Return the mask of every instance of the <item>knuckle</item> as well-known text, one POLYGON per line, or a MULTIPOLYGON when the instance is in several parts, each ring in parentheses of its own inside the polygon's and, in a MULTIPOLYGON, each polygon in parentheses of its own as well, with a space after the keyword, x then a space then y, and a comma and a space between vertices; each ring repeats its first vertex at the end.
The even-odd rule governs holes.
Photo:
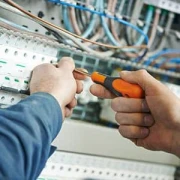
POLYGON ((111 102, 111 108, 115 111, 117 111, 119 109, 120 103, 120 98, 114 98, 111 102))
POLYGON ((39 65, 35 67, 33 71, 38 71, 43 69, 47 69, 51 67, 52 67, 52 65, 47 63, 45 63, 40 65, 39 65))
POLYGON ((74 64, 74 62, 72 58, 70 57, 63 57, 60 61, 69 66, 75 65, 74 64))
POLYGON ((123 113, 116 113, 115 115, 115 119, 121 126, 121 124, 125 124, 126 122, 125 123, 125 119, 122 114, 123 113))
POLYGON ((66 60, 69 61, 67 60, 72 61, 74 60, 70 57, 66 56, 65 56, 60 59, 62 60, 66 60))
POLYGON ((121 125, 119 128, 119 131, 122 136, 126 138, 131 138, 132 136, 133 138, 132 133, 129 127, 121 125))
POLYGON ((125 133, 124 128, 121 126, 119 126, 119 132, 123 137, 127 138, 126 134, 125 133))
POLYGON ((140 69, 142 70, 138 70, 137 72, 139 75, 139 76, 143 77, 147 75, 149 73, 144 69, 140 69))

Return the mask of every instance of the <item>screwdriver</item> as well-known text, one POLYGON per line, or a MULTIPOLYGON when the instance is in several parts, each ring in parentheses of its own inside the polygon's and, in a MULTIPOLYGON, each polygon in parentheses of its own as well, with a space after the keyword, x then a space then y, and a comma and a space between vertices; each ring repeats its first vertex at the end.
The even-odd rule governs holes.
POLYGON ((91 78, 94 83, 99 84, 103 86, 116 96, 121 96, 131 98, 144 98, 145 95, 143 90, 139 85, 130 83, 123 80, 119 77, 113 77, 99 73, 100 72, 94 72, 91 74, 88 73, 83 71, 84 70, 78 69, 76 68, 74 71, 81 74, 85 75, 91 78))

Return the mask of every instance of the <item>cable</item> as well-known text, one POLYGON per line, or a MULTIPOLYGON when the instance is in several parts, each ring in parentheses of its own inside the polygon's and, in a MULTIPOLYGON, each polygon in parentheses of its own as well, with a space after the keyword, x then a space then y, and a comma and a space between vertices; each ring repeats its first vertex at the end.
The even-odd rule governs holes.
MULTIPOLYGON (((143 29, 143 33, 146 34, 148 34, 149 29, 151 24, 151 22, 153 15, 154 11, 154 7, 152 6, 148 6, 148 10, 145 21, 145 25, 143 29)), ((144 40, 144 36, 141 35, 139 39, 137 40, 136 45, 138 45, 142 44, 144 40)))
POLYGON ((26 28, 19 25, 13 23, 13 22, 6 20, 2 18, 0 18, 0 27, 3 27, 10 30, 21 32, 22 34, 25 33, 31 36, 40 38, 41 40, 42 38, 47 40, 47 41, 51 40, 49 41, 56 41, 56 40, 47 36, 40 34, 36 32, 36 33, 26 28))
POLYGON ((158 7, 156 10, 153 26, 151 32, 150 38, 149 39, 148 46, 150 49, 155 39, 157 30, 157 25, 158 27, 160 17, 161 11, 158 7))
MULTIPOLYGON (((115 24, 113 20, 111 18, 110 20, 110 27, 112 34, 117 42, 120 44, 122 43, 119 38, 119 34, 118 36, 117 32, 115 28, 115 24)), ((117 2, 117 0, 114 0, 112 3, 111 0, 108 0, 108 4, 110 12, 115 13, 115 9, 117 2)))
MULTIPOLYGON (((101 23, 104 29, 105 33, 110 41, 113 45, 119 46, 119 44, 114 38, 111 32, 110 32, 109 28, 107 24, 104 16, 101 16, 101 23)), ((103 9, 104 9, 104 0, 99 0, 100 4, 100 8, 103 9)))
MULTIPOLYGON (((85 46, 75 38, 78 38, 84 41, 90 42, 97 45, 102 46, 113 49, 117 49, 132 48, 147 48, 147 46, 146 45, 142 45, 137 47, 138 46, 127 46, 119 47, 105 44, 97 42, 94 42, 88 39, 81 37, 66 30, 62 28, 48 22, 28 12, 12 1, 10 0, 3 0, 6 2, 10 5, 21 11, 22 13, 20 13, 21 15, 24 13, 25 14, 32 19, 36 21, 40 24, 57 31, 63 35, 64 36, 72 40, 83 49, 86 50, 87 50, 87 47, 83 47, 85 46)), ((107 15, 104 14, 96 11, 93 11, 94 12, 98 14, 101 14, 107 17, 115 19, 117 21, 122 22, 125 24, 130 24, 125 21, 121 20, 116 17, 114 17, 107 15)), ((138 31, 139 32, 143 34, 143 33, 139 28, 132 26, 134 25, 129 25, 132 27, 137 29, 138 31)), ((82 7, 78 7, 84 9, 88 11, 92 11, 91 9, 89 9, 82 7)), ((148 37, 144 34, 146 42, 148 42, 148 37)), ((12 8, 7 8, 7 6, 6 5, 6 9, 13 11, 14 13, 14 9, 12 10, 12 8)), ((73 4, 70 5, 73 7, 77 7, 77 6, 73 4)), ((66 5, 69 3, 62 2, 66 5)), ((19 14, 18 10, 17 12, 16 10, 15 12, 19 14)), ((89 50, 88 53, 90 50, 88 47, 89 50)), ((91 51, 92 53, 92 50, 91 51)))
MULTIPOLYGON (((87 38, 92 32, 94 29, 95 25, 97 18, 96 20, 97 16, 96 14, 92 14, 90 19, 91 19, 89 24, 87 28, 83 33, 82 36, 83 38, 87 38)), ((99 11, 100 4, 99 3, 100 0, 98 1, 94 1, 96 2, 95 6, 97 11, 99 11)))
MULTIPOLYGON (((81 31, 77 22, 75 11, 75 8, 72 8, 71 6, 70 11, 70 17, 73 28, 75 32, 79 35, 81 35, 81 31)), ((102 34, 102 29, 99 29, 94 35, 94 36, 90 38, 90 40, 95 41, 97 41, 99 38, 103 33, 102 34)), ((86 32, 85 31, 82 36, 83 37, 85 33, 87 32, 91 33, 92 30, 93 32, 95 24, 91 24, 91 22, 88 27, 85 29, 87 29, 86 32)), ((85 42, 84 44, 88 45, 87 46, 91 45, 91 43, 85 42)), ((98 5, 96 0, 97 7, 95 8, 98 9, 99 9, 99 3, 98 5)), ((95 15, 94 17, 94 21, 93 19, 94 22, 93 23, 98 20, 95 19, 95 15)), ((92 23, 92 19, 91 17, 91 21, 92 23)))
MULTIPOLYGON (((132 14, 132 17, 134 17, 130 19, 130 23, 134 25, 135 27, 137 24, 137 20, 139 19, 144 3, 142 0, 136 0, 132 14)), ((129 40, 130 44, 133 44, 136 40, 136 31, 132 31, 132 29, 127 29, 129 40)))
POLYGON ((164 35, 162 39, 158 48, 154 51, 148 53, 148 56, 151 56, 156 54, 164 48, 166 44, 166 38, 171 28, 173 21, 174 17, 174 13, 169 13, 168 18, 167 24, 164 31, 164 35))
POLYGON ((145 62, 144 63, 145 66, 149 66, 154 60, 161 56, 167 55, 170 54, 174 54, 172 55, 177 54, 177 55, 180 54, 180 50, 172 49, 166 49, 168 50, 164 50, 160 52, 159 52, 151 57, 145 62))
POLYGON ((119 14, 122 14, 123 9, 125 5, 125 0, 121 0, 120 5, 118 11, 119 14))
POLYGON ((34 32, 25 27, 19 25, 7 20, 8 19, 1 18, 0 16, 0 21, 9 25, 17 29, 20 29, 25 31, 34 32))
MULTIPOLYGON (((64 1, 58 0, 59 1, 55 0, 50 0, 50 1, 62 4, 63 5, 71 6, 72 7, 86 11, 97 14, 98 15, 106 17, 110 19, 112 19, 127 26, 129 26, 134 29, 139 33, 144 36, 146 44, 148 43, 148 36, 145 34, 144 33, 142 30, 130 23, 121 19, 119 19, 116 15, 115 17, 108 14, 104 13, 104 11, 100 12, 102 11, 96 11, 88 8, 84 6, 78 6, 74 4, 70 4, 64 1)), ((12 1, 10 0, 3 0, 6 1, 12 1)), ((147 48, 146 46, 145 48, 147 48)), ((141 0, 140 1, 141 3, 141 0)))
POLYGON ((70 20, 75 33, 79 35, 81 35, 81 31, 78 25, 76 17, 75 10, 75 9, 71 7, 69 8, 70 20))
POLYGON ((63 6, 62 9, 63 16, 64 22, 65 27, 68 31, 73 32, 73 29, 69 21, 69 20, 68 16, 69 18, 68 11, 68 7, 67 6, 63 6))
POLYGON ((162 15, 160 19, 160 23, 159 21, 160 26, 163 26, 165 24, 167 15, 168 13, 168 11, 163 9, 162 11, 162 15))

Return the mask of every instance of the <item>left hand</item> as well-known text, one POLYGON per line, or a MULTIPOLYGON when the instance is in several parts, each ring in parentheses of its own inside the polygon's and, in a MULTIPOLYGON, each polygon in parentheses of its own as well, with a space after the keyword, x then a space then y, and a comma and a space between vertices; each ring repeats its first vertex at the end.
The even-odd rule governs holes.
POLYGON ((77 105, 77 101, 75 97, 76 92, 77 93, 81 93, 83 89, 83 85, 81 81, 79 81, 85 79, 85 76, 75 73, 74 72, 75 66, 74 61, 71 59, 73 58, 65 57, 60 60, 56 68, 54 65, 50 64, 43 64, 36 67, 33 71, 33 72, 30 84, 30 93, 32 94, 38 92, 45 92, 50 94, 55 97, 59 104, 62 110, 63 116, 63 117, 67 117, 71 115, 72 113, 72 109, 77 105))

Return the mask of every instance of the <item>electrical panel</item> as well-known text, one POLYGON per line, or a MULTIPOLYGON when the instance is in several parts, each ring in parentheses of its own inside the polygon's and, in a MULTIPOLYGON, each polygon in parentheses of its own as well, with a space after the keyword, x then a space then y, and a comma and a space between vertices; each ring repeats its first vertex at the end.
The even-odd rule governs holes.
MULTIPOLYGON (((57 63, 63 56, 68 56, 73 58, 77 67, 87 69, 90 73, 96 71, 113 76, 122 70, 132 70, 145 69, 152 75, 158 79, 171 89, 180 98, 180 46, 179 42, 180 38, 179 19, 180 5, 179 1, 162 0, 158 1, 124 0, 117 0, 111 1, 105 0, 93 1, 39 0, 13 0, 28 12, 33 14, 40 19, 33 18, 0 0, 0 106, 3 108, 17 103, 29 95, 29 83, 32 71, 38 65, 45 63, 57 63), (47 22, 57 26, 52 28, 47 22)), ((73 113, 72 117, 65 124, 61 134, 54 143, 60 150, 73 152, 75 153, 59 152, 51 158, 39 179, 60 179, 64 178, 88 179, 150 179, 167 180, 173 179, 176 168, 179 164, 179 160, 175 157, 166 153, 158 152, 152 152, 134 147, 116 133, 117 125, 114 119, 114 115, 110 107, 110 101, 98 99, 89 93, 89 87, 93 82, 90 80, 84 82, 85 86, 83 93, 77 96, 78 100, 78 104, 73 113), (118 142, 109 144, 103 142, 103 138, 107 136, 110 138, 118 142), (68 135, 69 129, 75 132, 72 144, 72 137, 68 135), (118 168, 114 168, 117 163, 120 164, 118 168), (67 142, 62 141, 65 137, 67 142), (86 136, 86 132, 90 132, 86 136), (91 146, 95 146, 94 150, 91 146)))

